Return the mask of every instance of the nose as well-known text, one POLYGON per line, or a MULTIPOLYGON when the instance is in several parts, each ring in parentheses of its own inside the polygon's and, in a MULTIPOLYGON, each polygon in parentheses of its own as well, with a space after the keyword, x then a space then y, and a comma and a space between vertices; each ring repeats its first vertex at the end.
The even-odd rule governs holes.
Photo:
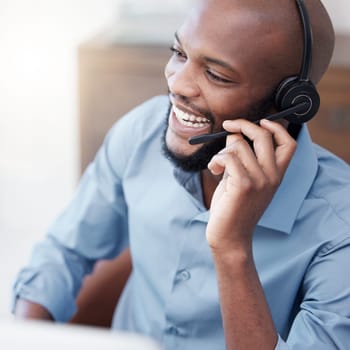
POLYGON ((195 72, 194 68, 189 61, 180 64, 179 63, 173 64, 170 61, 165 70, 165 74, 170 92, 176 95, 191 98, 200 96, 200 89, 198 83, 198 73, 195 72))

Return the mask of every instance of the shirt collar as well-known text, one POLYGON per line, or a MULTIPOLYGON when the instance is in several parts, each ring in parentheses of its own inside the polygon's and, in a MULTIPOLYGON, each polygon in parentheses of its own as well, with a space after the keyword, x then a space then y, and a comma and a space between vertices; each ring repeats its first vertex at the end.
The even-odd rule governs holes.
MULTIPOLYGON (((271 202, 258 223, 259 226, 290 234, 298 213, 307 194, 313 183, 317 170, 317 158, 307 127, 303 124, 298 137, 298 145, 295 153, 288 167, 284 177, 280 185, 271 202)), ((186 190, 192 197, 201 211, 199 218, 204 221, 208 221, 209 217, 209 213, 204 207, 202 203, 202 194, 200 186, 200 178, 198 173, 191 173, 185 172, 178 168, 174 168, 174 175, 177 180, 186 190)))
POLYGON ((296 151, 290 163, 282 181, 270 204, 259 221, 257 225, 278 231, 290 234, 299 211, 314 181, 317 171, 318 166, 317 157, 307 128, 304 124, 301 129, 297 140, 298 144, 296 151))

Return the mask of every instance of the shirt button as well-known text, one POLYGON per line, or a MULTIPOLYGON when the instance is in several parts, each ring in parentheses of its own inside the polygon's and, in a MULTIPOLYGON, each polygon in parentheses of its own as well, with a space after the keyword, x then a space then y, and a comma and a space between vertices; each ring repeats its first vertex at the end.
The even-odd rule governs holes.
POLYGON ((174 335, 179 335, 179 330, 176 326, 172 325, 167 328, 167 333, 174 335))
POLYGON ((189 271, 185 269, 178 271, 177 275, 177 279, 181 281, 186 281, 190 279, 191 277, 191 275, 189 271))

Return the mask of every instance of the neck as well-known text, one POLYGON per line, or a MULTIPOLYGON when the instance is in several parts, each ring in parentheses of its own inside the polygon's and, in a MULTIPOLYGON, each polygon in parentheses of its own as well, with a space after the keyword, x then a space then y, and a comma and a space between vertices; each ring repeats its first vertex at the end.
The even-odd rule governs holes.
POLYGON ((222 178, 222 176, 216 176, 211 173, 208 169, 201 171, 201 180, 203 196, 205 206, 208 210, 210 207, 212 198, 215 191, 218 185, 222 178))

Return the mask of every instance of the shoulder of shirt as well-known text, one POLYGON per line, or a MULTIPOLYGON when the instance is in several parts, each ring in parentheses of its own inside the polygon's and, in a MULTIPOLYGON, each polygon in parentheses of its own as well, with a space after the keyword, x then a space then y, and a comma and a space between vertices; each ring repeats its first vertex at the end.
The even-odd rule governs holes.
POLYGON ((163 132, 170 103, 168 96, 164 95, 156 96, 146 101, 140 105, 134 108, 115 123, 110 132, 110 138, 118 137, 122 137, 131 141, 136 144, 142 142, 142 141, 151 137, 156 133, 163 132))
POLYGON ((318 161, 318 170, 313 184, 307 196, 306 200, 317 200, 332 213, 344 224, 344 232, 346 232, 350 235, 350 166, 344 161, 321 146, 315 145, 315 149, 318 161))
POLYGON ((119 178, 123 177, 127 169, 133 164, 138 163, 148 155, 155 161, 155 157, 161 154, 160 149, 162 135, 164 132, 170 104, 168 96, 156 96, 133 109, 117 121, 108 133, 104 141, 104 145, 101 150, 111 171, 119 178))

